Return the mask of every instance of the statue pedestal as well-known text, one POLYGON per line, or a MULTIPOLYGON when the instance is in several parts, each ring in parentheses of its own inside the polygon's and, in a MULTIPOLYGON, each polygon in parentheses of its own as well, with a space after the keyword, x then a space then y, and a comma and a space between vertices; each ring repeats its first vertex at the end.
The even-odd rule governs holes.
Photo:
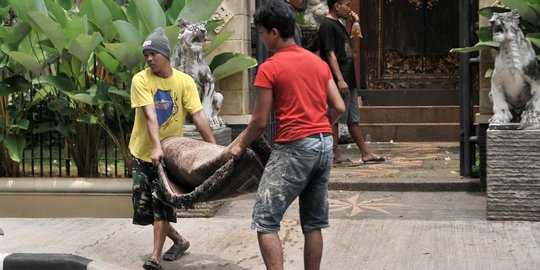
MULTIPOLYGON (((216 141, 217 145, 227 146, 231 143, 232 137, 232 132, 231 128, 223 126, 218 126, 220 127, 212 127, 212 132, 216 141)), ((196 129, 194 125, 184 125, 184 137, 187 137, 199 140, 202 140, 202 136, 200 134, 196 129)))
POLYGON ((491 125, 487 133, 486 143, 487 151, 487 219, 494 220, 515 220, 540 221, 540 130, 521 130, 519 125, 491 125))

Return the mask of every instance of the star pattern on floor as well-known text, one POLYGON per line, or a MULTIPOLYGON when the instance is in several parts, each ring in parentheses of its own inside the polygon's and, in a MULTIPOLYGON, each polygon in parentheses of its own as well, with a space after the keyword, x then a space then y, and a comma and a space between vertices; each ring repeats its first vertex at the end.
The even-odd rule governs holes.
POLYGON ((328 199, 330 206, 330 212, 342 212, 351 217, 356 216, 362 212, 367 210, 379 212, 391 215, 391 213, 383 208, 390 207, 401 207, 406 205, 391 202, 392 197, 386 197, 374 199, 367 199, 363 198, 360 194, 356 194, 344 200, 334 199, 328 199))

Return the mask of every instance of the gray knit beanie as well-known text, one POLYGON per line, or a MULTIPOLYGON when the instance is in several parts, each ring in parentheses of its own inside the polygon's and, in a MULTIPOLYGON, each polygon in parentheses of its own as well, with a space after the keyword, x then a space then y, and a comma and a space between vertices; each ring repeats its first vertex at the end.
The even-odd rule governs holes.
POLYGON ((156 51, 162 54, 168 58, 169 60, 170 50, 170 46, 164 30, 162 27, 158 27, 151 32, 146 40, 144 41, 143 46, 143 51, 149 49, 156 51))

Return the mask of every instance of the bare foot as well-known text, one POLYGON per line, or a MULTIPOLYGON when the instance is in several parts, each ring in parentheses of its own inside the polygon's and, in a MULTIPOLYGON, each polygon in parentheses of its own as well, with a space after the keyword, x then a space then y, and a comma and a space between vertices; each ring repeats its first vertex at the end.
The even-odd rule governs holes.
POLYGON ((334 163, 346 161, 350 161, 348 162, 352 161, 348 158, 340 154, 333 157, 335 158, 333 159, 334 163))

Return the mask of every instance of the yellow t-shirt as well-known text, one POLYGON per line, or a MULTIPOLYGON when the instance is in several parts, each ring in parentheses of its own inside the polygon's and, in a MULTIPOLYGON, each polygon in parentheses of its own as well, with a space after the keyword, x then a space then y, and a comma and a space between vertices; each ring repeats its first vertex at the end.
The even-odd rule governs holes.
POLYGON ((134 125, 129 144, 129 148, 133 156, 147 162, 151 162, 150 156, 152 149, 152 144, 148 132, 146 118, 142 107, 148 105, 154 105, 156 110, 160 137, 160 140, 172 136, 183 136, 183 126, 187 111, 192 115, 202 109, 202 106, 195 83, 190 76, 173 68, 173 74, 168 79, 161 78, 153 74, 149 67, 135 75, 132 80, 131 89, 131 107, 135 109, 135 116, 134 125))

